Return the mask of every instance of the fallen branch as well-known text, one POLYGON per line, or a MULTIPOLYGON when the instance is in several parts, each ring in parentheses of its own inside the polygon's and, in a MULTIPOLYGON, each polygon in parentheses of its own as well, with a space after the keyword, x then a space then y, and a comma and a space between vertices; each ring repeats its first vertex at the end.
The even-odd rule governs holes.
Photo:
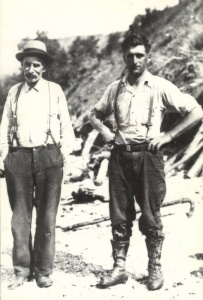
MULTIPOLYGON (((110 221, 109 216, 105 216, 107 217, 98 218, 91 221, 83 222, 75 224, 74 225, 65 227, 57 226, 57 228, 61 228, 64 232, 67 231, 73 230, 73 231, 78 229, 79 228, 91 225, 93 225, 107 221, 110 221)), ((190 209, 188 213, 186 213, 186 214, 189 219, 192 215, 194 211, 194 203, 191 199, 187 198, 185 198, 171 202, 166 202, 162 204, 162 207, 165 207, 173 205, 188 203, 190 204, 190 209)), ((141 213, 141 210, 137 210, 136 213, 141 213)), ((166 216, 168 215, 163 215, 166 216)))
POLYGON ((171 166, 169 168, 166 173, 167 174, 171 172, 173 170, 177 168, 179 169, 177 170, 181 170, 182 169, 185 162, 187 161, 193 156, 200 151, 203 147, 203 142, 201 142, 193 152, 189 152, 184 155, 182 159, 175 163, 171 166))
POLYGON ((187 174, 188 177, 191 178, 198 176, 199 174, 203 172, 203 151, 199 156, 196 161, 187 174))
POLYGON ((171 202, 166 202, 162 204, 162 207, 165 207, 178 204, 190 203, 190 208, 189 212, 186 213, 186 214, 189 219, 192 215, 194 211, 195 205, 194 207, 194 203, 191 199, 187 198, 182 198, 182 199, 171 202))

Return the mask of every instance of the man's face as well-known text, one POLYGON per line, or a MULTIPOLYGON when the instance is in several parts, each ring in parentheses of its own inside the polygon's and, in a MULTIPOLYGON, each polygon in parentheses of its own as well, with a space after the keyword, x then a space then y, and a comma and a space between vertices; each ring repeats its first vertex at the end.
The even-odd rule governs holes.
POLYGON ((40 79, 41 78, 43 73, 46 71, 44 67, 43 62, 40 58, 32 56, 30 57, 25 57, 22 62, 22 66, 23 72, 25 79, 29 84, 33 85, 37 83, 40 79))
POLYGON ((147 65, 149 60, 151 56, 149 53, 147 54, 144 46, 142 45, 137 45, 139 46, 134 46, 129 48, 125 51, 124 58, 124 60, 128 69, 129 73, 137 77, 138 77, 147 69, 147 65))

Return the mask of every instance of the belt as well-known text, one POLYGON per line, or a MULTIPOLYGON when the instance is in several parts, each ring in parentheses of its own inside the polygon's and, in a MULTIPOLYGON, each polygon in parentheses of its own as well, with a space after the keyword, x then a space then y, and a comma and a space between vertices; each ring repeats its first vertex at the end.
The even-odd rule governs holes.
POLYGON ((18 147, 12 147, 14 146, 9 147, 9 152, 14 152, 18 150, 23 151, 29 151, 31 152, 39 150, 44 148, 45 149, 53 149, 59 145, 57 144, 58 145, 52 144, 48 144, 46 145, 41 145, 34 147, 24 147, 20 146, 18 147))
POLYGON ((115 144, 115 146, 114 144, 115 149, 122 150, 129 152, 133 152, 146 151, 148 148, 148 143, 144 143, 146 144, 134 145, 135 144, 120 145, 115 144))

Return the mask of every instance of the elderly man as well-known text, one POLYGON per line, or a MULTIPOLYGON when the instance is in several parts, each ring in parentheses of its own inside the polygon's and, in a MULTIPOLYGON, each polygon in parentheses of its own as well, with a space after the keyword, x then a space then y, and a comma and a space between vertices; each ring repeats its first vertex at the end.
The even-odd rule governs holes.
POLYGON ((4 164, 8 195, 12 212, 12 232, 14 241, 13 248, 13 262, 15 277, 9 288, 13 289, 24 283, 35 273, 35 277, 38 287, 50 287, 53 283, 49 275, 53 272, 55 247, 55 230, 56 216, 60 198, 63 170, 73 146, 75 139, 64 93, 58 84, 46 80, 41 77, 53 60, 47 52, 46 46, 43 42, 36 40, 30 40, 25 45, 23 51, 16 54, 17 59, 21 64, 25 81, 15 85, 10 90, 4 108, 1 129, 1 157, 4 164), (31 226, 33 207, 36 206, 37 217, 34 245, 32 248, 31 226))
POLYGON ((150 43, 146 37, 132 32, 124 40, 122 44, 123 56, 128 72, 122 79, 114 82, 108 87, 100 101, 95 105, 90 118, 93 127, 99 131, 107 144, 114 144, 111 154, 109 165, 110 214, 113 238, 112 243, 114 263, 111 275, 101 278, 100 284, 104 287, 126 282, 127 276, 125 269, 126 257, 132 232, 132 227, 136 214, 134 203, 134 196, 142 211, 139 221, 139 229, 146 238, 146 244, 148 252, 148 290, 155 290, 161 288, 164 282, 160 259, 164 238, 163 227, 160 216, 160 208, 165 196, 166 188, 164 176, 164 166, 161 148, 165 145, 200 121, 202 117, 202 110, 194 98, 180 92, 178 88, 165 79, 152 75, 146 68, 151 57, 150 50, 150 43), (175 111, 185 115, 183 121, 169 132, 161 134, 160 129, 164 114, 168 111, 175 111), (103 120, 109 121, 113 126, 113 132, 106 126, 103 120))

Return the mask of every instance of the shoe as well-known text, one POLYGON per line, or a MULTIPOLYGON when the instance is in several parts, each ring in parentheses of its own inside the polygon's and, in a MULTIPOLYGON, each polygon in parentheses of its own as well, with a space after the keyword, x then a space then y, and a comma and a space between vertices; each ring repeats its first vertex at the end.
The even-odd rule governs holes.
POLYGON ((24 284, 24 282, 28 281, 28 277, 18 276, 16 276, 14 280, 12 282, 8 287, 8 289, 13 290, 18 287, 24 284))
POLYGON ((36 282, 38 286, 39 287, 41 288, 48 287, 52 286, 53 282, 49 277, 49 275, 46 275, 36 274, 36 282))

